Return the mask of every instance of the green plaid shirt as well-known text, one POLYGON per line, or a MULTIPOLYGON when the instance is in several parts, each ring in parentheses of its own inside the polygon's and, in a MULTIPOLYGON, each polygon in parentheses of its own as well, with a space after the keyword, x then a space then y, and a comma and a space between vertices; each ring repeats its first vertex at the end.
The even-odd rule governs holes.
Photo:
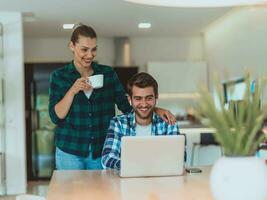
POLYGON ((59 119, 56 114, 54 107, 64 96, 77 79, 81 77, 72 62, 64 67, 53 72, 50 77, 49 100, 49 113, 52 121, 57 125, 55 129, 55 145, 63 151, 76 155, 85 157, 89 155, 89 144, 94 158, 100 157, 110 121, 115 114, 115 103, 123 113, 129 112, 131 108, 125 95, 125 92, 116 74, 112 68, 107 66, 96 64, 98 63, 92 63, 92 67, 94 71, 94 75, 99 74, 104 74, 104 86, 98 89, 94 89, 90 99, 87 98, 83 91, 81 91, 75 95, 72 105, 67 115, 64 119, 59 119))

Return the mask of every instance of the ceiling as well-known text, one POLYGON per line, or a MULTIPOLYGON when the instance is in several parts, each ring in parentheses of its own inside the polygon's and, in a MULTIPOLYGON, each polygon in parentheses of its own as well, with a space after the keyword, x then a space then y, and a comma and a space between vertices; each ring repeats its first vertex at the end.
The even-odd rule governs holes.
POLYGON ((172 8, 134 4, 121 0, 0 0, 0 11, 16 11, 23 12, 24 20, 24 37, 64 37, 70 35, 70 30, 63 30, 61 26, 65 23, 76 23, 81 22, 85 24, 93 26, 96 30, 98 35, 107 37, 124 36, 163 36, 194 35, 198 34, 206 28, 210 24, 226 14, 232 8, 172 8), (149 22, 153 24, 150 30, 139 30, 137 26, 139 22, 149 22))

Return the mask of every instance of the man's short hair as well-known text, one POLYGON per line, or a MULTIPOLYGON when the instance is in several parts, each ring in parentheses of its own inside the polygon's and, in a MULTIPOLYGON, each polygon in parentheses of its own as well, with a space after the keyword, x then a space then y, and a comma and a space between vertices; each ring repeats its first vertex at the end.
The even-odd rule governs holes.
POLYGON ((158 97, 158 84, 156 80, 149 74, 144 72, 141 72, 136 74, 129 79, 127 85, 127 91, 130 97, 132 96, 132 90, 133 86, 139 87, 140 88, 153 87, 153 88, 156 98, 158 97))

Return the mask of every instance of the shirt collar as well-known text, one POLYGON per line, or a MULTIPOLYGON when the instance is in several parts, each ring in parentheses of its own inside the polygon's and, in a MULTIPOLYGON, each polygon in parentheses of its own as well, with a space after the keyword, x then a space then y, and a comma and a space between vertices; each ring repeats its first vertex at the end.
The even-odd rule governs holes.
POLYGON ((74 64, 74 61, 72 61, 67 67, 67 68, 70 72, 74 72, 79 73, 76 68, 74 64))
MULTIPOLYGON (((79 74, 79 73, 76 68, 74 64, 74 60, 72 60, 72 61, 67 67, 67 68, 70 72, 79 74)), ((94 75, 97 74, 99 74, 101 70, 99 68, 97 63, 96 62, 92 62, 92 67, 94 71, 94 75)))
MULTIPOLYGON (((131 127, 135 127, 136 125, 135 113, 133 110, 130 114, 130 123, 131 127)), ((158 120, 158 116, 154 111, 152 114, 152 125, 156 124, 158 120)))
POLYGON ((94 75, 99 74, 100 74, 101 70, 99 66, 96 62, 92 62, 92 67, 94 71, 94 75))

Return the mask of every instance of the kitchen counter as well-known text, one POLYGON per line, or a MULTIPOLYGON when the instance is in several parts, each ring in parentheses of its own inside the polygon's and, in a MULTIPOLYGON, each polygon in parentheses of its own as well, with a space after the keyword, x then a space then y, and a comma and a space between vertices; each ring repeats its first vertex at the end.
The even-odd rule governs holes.
POLYGON ((203 133, 214 133, 216 129, 212 128, 209 128, 203 125, 198 123, 194 124, 190 123, 179 123, 178 121, 179 129, 181 134, 185 134, 186 138, 186 148, 187 158, 185 164, 187 166, 191 166, 192 161, 194 166, 195 165, 209 165, 214 164, 214 163, 221 155, 221 151, 220 147, 212 145, 203 147, 197 146, 197 148, 195 148, 195 154, 194 159, 195 160, 191 161, 192 155, 193 145, 199 143, 200 141, 200 134, 203 133))

